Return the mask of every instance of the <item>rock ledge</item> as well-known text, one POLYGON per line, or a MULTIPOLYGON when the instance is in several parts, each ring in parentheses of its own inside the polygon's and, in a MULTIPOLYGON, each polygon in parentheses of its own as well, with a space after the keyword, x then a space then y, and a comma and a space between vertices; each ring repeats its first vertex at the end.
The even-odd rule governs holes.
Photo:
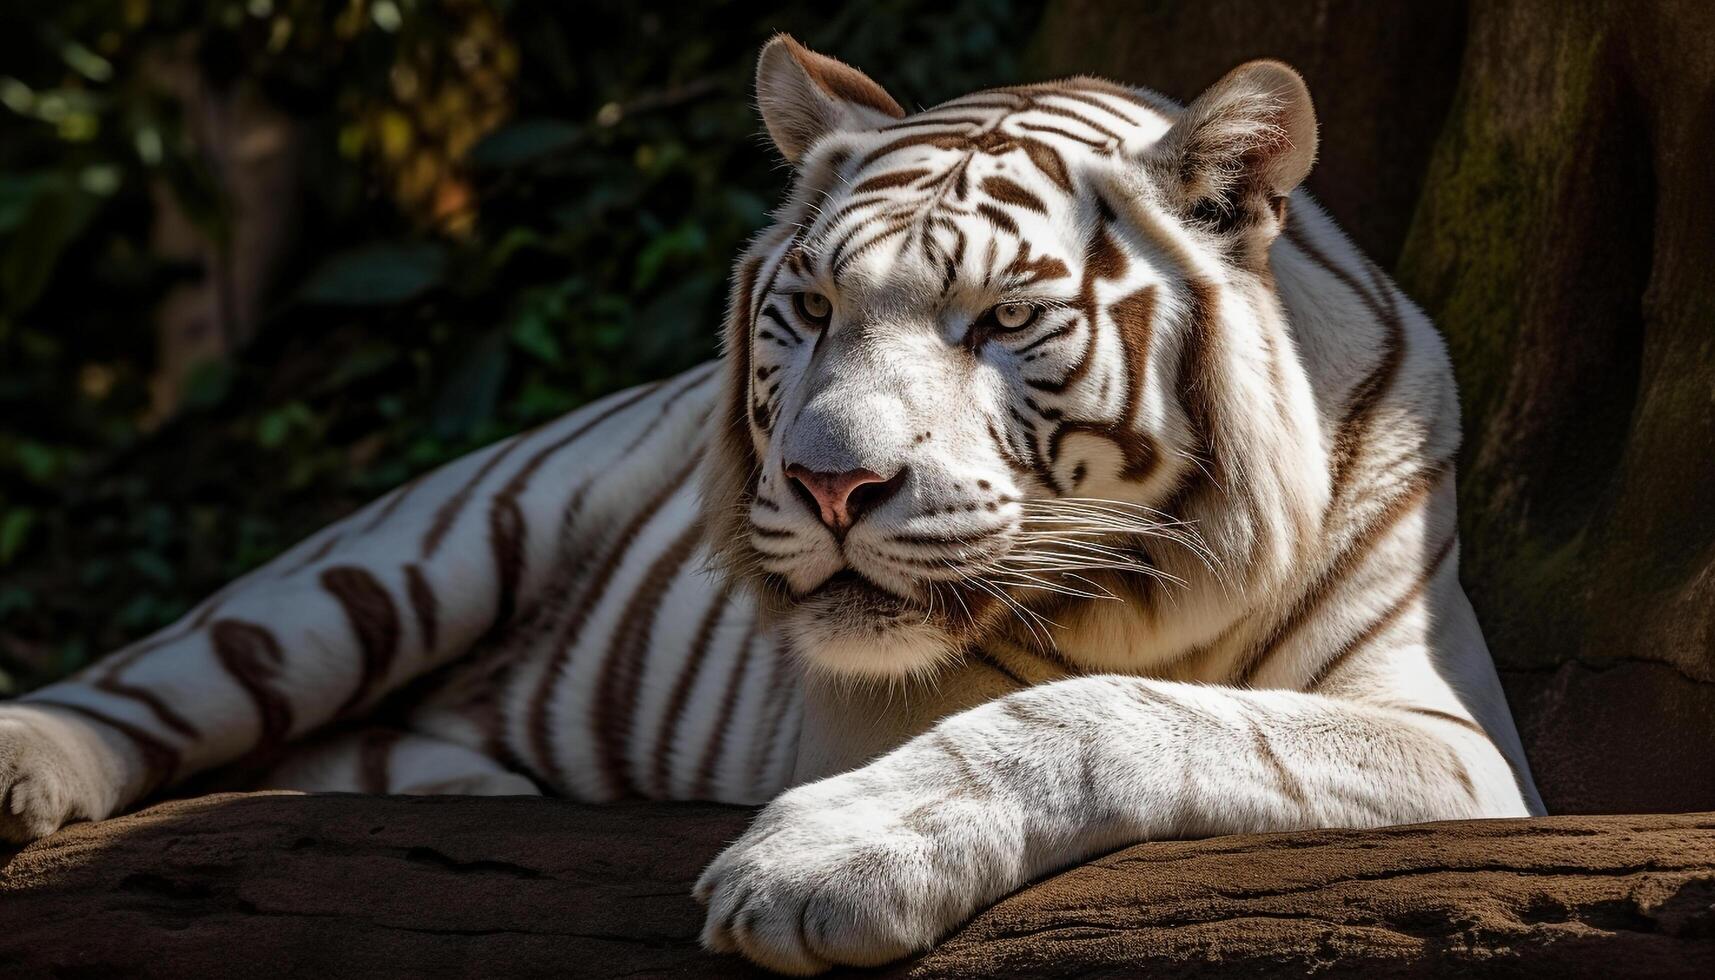
MULTIPOLYGON (((700 911, 687 896, 697 869, 742 829, 750 811, 717 806, 589 806, 531 798, 395 798, 242 794, 169 802, 121 819, 67 829, 0 861, 0 972, 8 976, 445 976, 751 975, 739 961, 707 956, 695 946, 700 911)), ((1458 822, 1361 831, 1314 831, 1139 845, 1049 878, 1002 901, 923 957, 878 975, 919 977, 1160 975, 1481 976, 1715 976, 1715 813, 1458 822)))

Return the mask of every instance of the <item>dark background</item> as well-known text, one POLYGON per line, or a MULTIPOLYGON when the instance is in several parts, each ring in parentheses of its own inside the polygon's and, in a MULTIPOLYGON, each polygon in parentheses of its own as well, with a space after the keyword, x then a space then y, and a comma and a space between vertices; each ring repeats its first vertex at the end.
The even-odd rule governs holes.
POLYGON ((728 264, 785 182, 750 105, 749 79, 758 46, 776 29, 867 70, 910 109, 992 84, 1087 71, 1151 86, 1183 101, 1247 57, 1279 56, 1305 73, 1322 119, 1322 157, 1309 184, 1338 220, 1443 326, 1460 374, 1467 433, 1460 477, 1463 575, 1491 640, 1549 806, 1557 810, 1715 809, 1715 250, 1710 164, 1715 158, 1715 6, 1692 1, 1506 0, 1380 4, 1350 0, 1164 2, 967 0, 830 5, 281 0, 10 3, 0 10, 0 695, 31 688, 172 620, 213 588, 410 475, 609 391, 690 365, 713 354, 728 264))

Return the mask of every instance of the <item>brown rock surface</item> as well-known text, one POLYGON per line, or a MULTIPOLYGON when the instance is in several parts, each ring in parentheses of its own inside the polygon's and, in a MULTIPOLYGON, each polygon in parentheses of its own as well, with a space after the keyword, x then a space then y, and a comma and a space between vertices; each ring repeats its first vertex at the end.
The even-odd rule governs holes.
MULTIPOLYGON (((71 827, 10 857, 0 871, 0 973, 9 976, 558 976, 755 975, 736 959, 708 957, 695 947, 701 912, 687 896, 696 872, 748 819, 749 811, 731 807, 635 805, 592 807, 544 799, 315 797, 255 793, 174 801, 107 823, 71 827)), ((1047 879, 1000 902, 924 957, 884 974, 917 977, 1150 975, 1495 976, 1715 976, 1715 813, 1446 823, 1365 831, 1319 831, 1139 845, 1047 879)))

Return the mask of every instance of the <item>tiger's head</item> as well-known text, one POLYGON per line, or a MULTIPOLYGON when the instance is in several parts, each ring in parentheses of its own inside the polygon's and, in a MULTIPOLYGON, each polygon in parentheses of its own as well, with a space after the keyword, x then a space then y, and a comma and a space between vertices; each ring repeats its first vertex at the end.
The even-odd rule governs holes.
POLYGON ((714 543, 728 569, 756 586, 766 609, 813 666, 836 674, 891 678, 926 670, 1000 630, 1052 645, 1059 623, 1078 619, 1100 631, 1098 604, 1117 595, 1169 642, 1191 642, 1215 627, 1221 594, 1281 575, 1326 492, 1297 476, 1319 449, 1315 408, 1285 331, 1267 253, 1316 154, 1316 122, 1300 76, 1276 61, 1240 66, 1184 110, 1150 94, 1089 78, 979 92, 910 116, 864 73, 779 35, 762 50, 756 82, 761 115, 777 149, 796 169, 790 195, 738 262, 728 315, 724 404, 704 498, 714 543))

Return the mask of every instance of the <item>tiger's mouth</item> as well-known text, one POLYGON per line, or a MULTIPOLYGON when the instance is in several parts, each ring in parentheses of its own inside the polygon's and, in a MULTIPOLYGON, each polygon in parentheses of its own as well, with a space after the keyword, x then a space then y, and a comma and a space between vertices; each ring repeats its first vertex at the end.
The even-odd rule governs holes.
POLYGON ((775 607, 779 624, 800 660, 815 671, 829 675, 883 679, 925 674, 955 659, 994 619, 998 589, 973 587, 967 580, 911 580, 901 583, 873 577, 860 567, 843 567, 804 593, 775 592, 786 602, 775 607), (907 596, 893 590, 902 587, 912 590, 907 596))
POLYGON ((835 573, 797 600, 801 601, 821 598, 869 609, 879 614, 904 611, 922 605, 914 599, 902 596, 869 578, 854 568, 848 566, 835 573))
POLYGON ((829 675, 876 678, 900 677, 928 670, 954 656, 962 644, 955 611, 964 607, 950 598, 925 591, 924 598, 906 597, 894 592, 855 569, 847 567, 833 574, 808 592, 792 597, 780 621, 796 652, 810 667, 829 675))

